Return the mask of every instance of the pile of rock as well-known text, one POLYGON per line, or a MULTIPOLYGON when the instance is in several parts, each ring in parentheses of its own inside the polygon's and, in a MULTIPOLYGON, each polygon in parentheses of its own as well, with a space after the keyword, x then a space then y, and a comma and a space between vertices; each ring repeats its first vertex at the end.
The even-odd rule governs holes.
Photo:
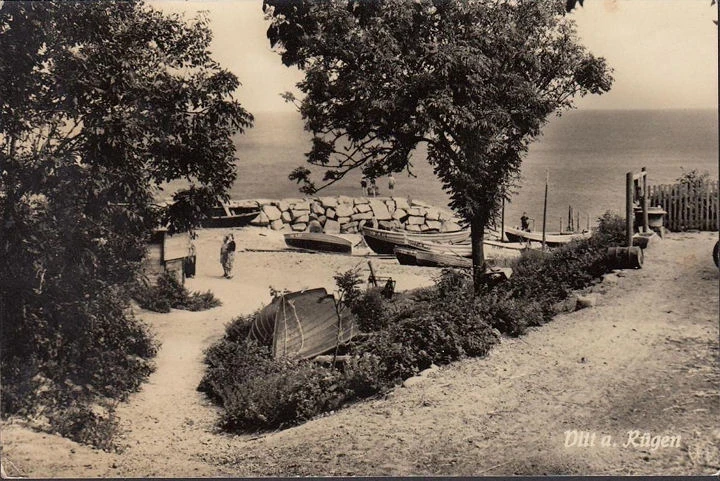
POLYGON ((285 230, 299 232, 308 231, 312 220, 320 224, 326 233, 355 233, 364 225, 386 229, 398 228, 416 232, 440 232, 456 230, 460 228, 454 216, 447 211, 438 209, 420 201, 397 197, 357 198, 342 196, 296 199, 270 200, 257 200, 257 205, 260 209, 260 214, 251 221, 251 225, 269 227, 275 230, 285 230))

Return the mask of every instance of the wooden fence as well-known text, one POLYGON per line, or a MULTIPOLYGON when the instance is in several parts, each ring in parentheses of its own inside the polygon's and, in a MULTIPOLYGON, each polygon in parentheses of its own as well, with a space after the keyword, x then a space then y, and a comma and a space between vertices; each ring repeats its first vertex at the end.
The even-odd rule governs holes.
POLYGON ((667 229, 674 231, 697 230, 717 231, 719 226, 718 221, 718 181, 707 181, 699 185, 679 184, 652 185, 648 186, 648 202, 650 207, 661 206, 667 213, 664 224, 667 229))

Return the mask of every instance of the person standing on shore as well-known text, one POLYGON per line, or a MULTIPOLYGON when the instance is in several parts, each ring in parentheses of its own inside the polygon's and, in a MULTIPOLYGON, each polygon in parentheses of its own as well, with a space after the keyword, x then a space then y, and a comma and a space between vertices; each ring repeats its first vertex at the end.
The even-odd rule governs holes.
POLYGON ((390 173, 388 177, 388 188, 390 192, 391 196, 393 192, 395 185, 395 179, 392 173, 390 173))
POLYGON ((223 276, 229 279, 232 277, 232 270, 234 261, 234 257, 236 246, 234 239, 233 234, 229 234, 224 237, 220 252, 220 261, 224 272, 223 276))
POLYGON ((371 194, 373 197, 377 197, 379 193, 379 191, 375 178, 371 179, 371 184, 370 188, 371 194))
POLYGON ((363 196, 367 194, 367 182, 366 178, 362 178, 360 183, 362 191, 362 194, 363 196))
POLYGON ((530 231, 529 224, 529 219, 526 212, 523 212, 523 214, 520 219, 521 221, 521 230, 526 231, 530 231))

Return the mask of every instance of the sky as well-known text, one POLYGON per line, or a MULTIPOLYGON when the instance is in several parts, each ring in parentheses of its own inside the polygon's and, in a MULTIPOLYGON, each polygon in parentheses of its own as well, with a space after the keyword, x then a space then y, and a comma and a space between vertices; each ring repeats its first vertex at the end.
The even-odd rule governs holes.
MULTIPOLYGON (((585 0, 585 7, 579 7, 571 14, 577 22, 580 38, 593 54, 605 57, 614 71, 615 82, 611 91, 603 96, 593 95, 576 100, 577 109, 718 109, 718 28, 712 21, 717 19, 717 9, 710 6, 710 0, 585 0)), ((180 2, 165 0, 147 2, 165 11, 193 13, 198 10, 208 10, 214 37, 211 49, 215 59, 238 76, 242 85, 236 96, 248 110, 255 113, 294 110, 293 106, 284 102, 279 95, 283 92, 292 90, 303 75, 296 69, 283 66, 277 53, 272 51, 265 34, 267 26, 262 10, 262 0, 196 0, 180 2)))

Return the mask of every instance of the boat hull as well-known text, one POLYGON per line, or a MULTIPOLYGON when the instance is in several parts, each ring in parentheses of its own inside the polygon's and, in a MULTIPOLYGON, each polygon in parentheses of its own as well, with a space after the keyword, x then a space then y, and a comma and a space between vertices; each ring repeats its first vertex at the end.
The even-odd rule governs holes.
POLYGON ((352 250, 352 242, 346 239, 328 234, 320 233, 290 233, 284 235, 285 243, 290 247, 305 249, 314 251, 347 254, 351 254, 352 250))
POLYGON ((401 265, 417 265, 416 256, 417 250, 409 248, 401 247, 396 247, 394 250, 395 255, 401 265))
MULTIPOLYGON (((592 234, 589 232, 585 232, 581 233, 570 233, 566 234, 556 233, 545 233, 545 244, 551 247, 555 247, 566 244, 573 240, 588 238, 592 234)), ((511 228, 505 228, 505 234, 510 242, 542 242, 542 233, 535 231, 523 231, 519 229, 511 228)))
POLYGON ((424 251, 418 251, 416 254, 416 261, 418 266, 439 267, 472 268, 472 260, 468 258, 449 254, 441 254, 424 251))
POLYGON ((334 297, 323 288, 294 292, 277 297, 272 303, 261 310, 255 318, 248 336, 263 345, 271 346, 273 357, 296 357, 307 359, 332 351, 338 345, 348 341, 358 332, 351 318, 337 314, 334 297))
POLYGON ((446 243, 466 241, 470 236, 470 230, 465 230, 441 233, 433 233, 429 234, 417 233, 406 231, 399 232, 363 227, 362 232, 363 238, 370 249, 379 254, 393 255, 395 247, 401 247, 408 246, 408 240, 446 243))

